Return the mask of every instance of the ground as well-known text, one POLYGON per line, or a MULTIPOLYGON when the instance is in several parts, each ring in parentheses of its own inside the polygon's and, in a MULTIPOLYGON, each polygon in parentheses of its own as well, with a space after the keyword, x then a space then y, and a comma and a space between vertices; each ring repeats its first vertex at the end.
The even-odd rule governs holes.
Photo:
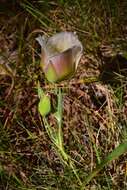
MULTIPOLYGON (((127 105, 126 101, 127 97, 126 77, 127 65, 127 31, 126 18, 127 3, 118 1, 108 1, 104 0, 92 2, 91 1, 75 0, 72 5, 72 1, 33 1, 29 2, 25 0, 8 2, 7 0, 3 0, 0 9, 0 189, 4 190, 31 189, 64 190, 81 189, 89 173, 93 171, 112 151, 127 139, 127 105), (59 31, 76 31, 84 47, 84 51, 76 72, 73 78, 55 85, 49 84, 44 75, 40 67, 40 48, 35 39, 40 34, 44 34, 50 36, 59 31), (65 163, 60 153, 53 143, 46 130, 43 118, 39 115, 38 106, 39 99, 38 97, 37 86, 39 80, 41 87, 51 97, 52 105, 51 113, 46 117, 52 130, 56 131, 58 126, 54 115, 57 105, 57 96, 55 93, 56 86, 62 89, 63 102, 62 127, 63 141, 65 152, 69 155, 75 166, 75 170, 80 179, 79 181, 70 165, 65 163)), ((126 155, 125 151, 118 156, 114 156, 108 164, 105 164, 97 174, 82 188, 93 190, 93 189, 104 190, 127 189, 126 177, 127 173, 126 155)))

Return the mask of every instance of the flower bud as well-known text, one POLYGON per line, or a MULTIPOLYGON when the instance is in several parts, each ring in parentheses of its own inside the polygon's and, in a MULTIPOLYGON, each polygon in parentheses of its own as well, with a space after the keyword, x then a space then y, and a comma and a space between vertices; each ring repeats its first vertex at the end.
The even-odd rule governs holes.
POLYGON ((69 78, 73 76, 76 70, 83 51, 83 47, 81 43, 76 36, 77 35, 71 32, 61 32, 57 34, 56 34, 53 36, 47 39, 47 38, 43 36, 39 36, 39 37, 35 39, 38 41, 41 46, 41 66, 43 70, 48 81, 53 82, 58 82, 69 78))

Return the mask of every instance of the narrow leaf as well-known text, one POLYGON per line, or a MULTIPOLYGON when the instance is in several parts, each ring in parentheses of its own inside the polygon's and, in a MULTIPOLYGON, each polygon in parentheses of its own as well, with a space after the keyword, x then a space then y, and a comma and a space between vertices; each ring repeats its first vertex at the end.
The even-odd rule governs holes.
POLYGON ((89 174, 82 186, 81 190, 85 189, 85 185, 89 183, 96 175, 97 177, 97 175, 107 164, 116 159, 120 156, 126 152, 127 152, 127 141, 126 141, 122 143, 109 154, 101 164, 99 164, 95 170, 89 174))

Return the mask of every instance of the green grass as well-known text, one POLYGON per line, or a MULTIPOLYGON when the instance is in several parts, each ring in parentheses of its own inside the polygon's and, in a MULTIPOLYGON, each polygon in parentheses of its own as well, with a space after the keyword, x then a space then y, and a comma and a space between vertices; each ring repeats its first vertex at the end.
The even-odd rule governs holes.
POLYGON ((17 190, 31 190, 40 189, 53 190, 93 189, 102 190, 127 189, 126 180, 127 173, 126 164, 126 146, 127 132, 126 99, 127 95, 126 82, 126 68, 125 63, 121 64, 124 59, 116 61, 118 69, 114 68, 113 61, 115 56, 120 52, 126 59, 126 17, 127 3, 118 0, 114 1, 104 0, 99 1, 83 0, 78 0, 70 1, 65 0, 53 1, 41 1, 43 0, 31 1, 24 0, 11 3, 2 3, 0 10, 0 40, 2 45, 0 45, 0 59, 3 64, 0 68, 0 189, 4 190, 8 189, 17 190), (75 76, 73 80, 64 82, 56 85, 49 84, 44 77, 44 75, 39 65, 40 57, 40 50, 35 39, 39 34, 44 34, 50 36, 55 33, 63 30, 76 31, 84 47, 84 54, 78 68, 75 76), (39 114, 38 107, 39 99, 37 90, 38 80, 43 91, 50 97, 51 103, 51 111, 47 116, 43 117, 39 114), (105 80, 101 75, 102 71, 107 74, 105 80), (113 77, 109 80, 109 76, 113 77), (104 50, 103 46, 107 47, 104 50), (108 67, 112 64, 111 68, 108 67))

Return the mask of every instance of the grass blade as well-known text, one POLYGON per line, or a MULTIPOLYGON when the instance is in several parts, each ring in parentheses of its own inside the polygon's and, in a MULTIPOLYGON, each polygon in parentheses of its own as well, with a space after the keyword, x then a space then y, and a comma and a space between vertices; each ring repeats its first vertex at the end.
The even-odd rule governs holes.
POLYGON ((102 163, 98 165, 96 169, 88 175, 88 176, 83 184, 81 189, 83 190, 84 189, 86 184, 87 184, 100 172, 103 168, 104 167, 110 162, 116 159, 120 156, 126 152, 127 152, 127 141, 126 141, 122 143, 110 153, 102 163))

